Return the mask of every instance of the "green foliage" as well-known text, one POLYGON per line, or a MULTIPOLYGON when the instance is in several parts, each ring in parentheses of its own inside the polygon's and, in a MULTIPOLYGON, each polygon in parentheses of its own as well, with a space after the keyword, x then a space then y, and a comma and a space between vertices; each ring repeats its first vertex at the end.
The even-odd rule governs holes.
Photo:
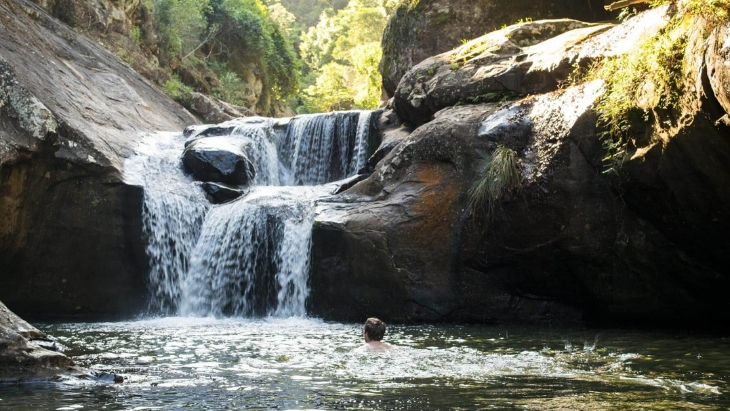
POLYGON ((140 27, 136 26, 134 26, 130 31, 129 38, 138 46, 141 42, 141 32, 140 27))
POLYGON ((303 34, 300 49, 302 58, 310 70, 315 73, 316 80, 306 88, 302 100, 304 107, 298 109, 299 112, 312 112, 354 108, 373 109, 379 105, 381 92, 380 77, 377 67, 382 55, 381 40, 386 21, 386 12, 380 0, 351 0, 347 7, 337 12, 332 9, 325 10, 320 17, 319 23, 303 34))
POLYGON ((221 53, 221 57, 228 58, 238 50, 244 59, 255 63, 260 69, 264 84, 264 88, 271 91, 276 97, 285 98, 295 93, 299 87, 299 73, 300 64, 289 42, 282 32, 278 24, 269 19, 268 11, 265 5, 259 0, 211 0, 213 10, 209 18, 210 22, 220 26, 220 32, 215 36, 213 49, 221 53))
POLYGON ((170 96, 176 100, 186 99, 192 92, 191 88, 182 83, 178 76, 174 76, 165 83, 165 92, 170 96))
POLYGON ((679 6, 680 12, 704 18, 710 22, 714 26, 728 23, 730 20, 730 0, 679 0, 679 6))
POLYGON ((190 52, 199 45, 201 38, 208 28, 208 23, 205 17, 210 10, 209 0, 153 0, 155 17, 159 38, 160 57, 163 63, 168 63, 172 60, 190 52))
POLYGON ((496 147, 492 153, 486 160, 482 168, 482 175, 473 185, 469 192, 469 199, 470 207, 474 213, 486 212, 489 216, 493 216, 496 205, 504 195, 519 189, 522 184, 522 178, 519 165, 519 160, 515 151, 506 146, 501 145, 496 147))
POLYGON ((660 127, 670 121, 671 110, 677 108, 682 91, 682 65, 687 40, 685 36, 669 27, 663 32, 639 45, 626 54, 616 57, 605 59, 595 66, 588 75, 589 79, 597 78, 606 81, 606 91, 596 107, 599 125, 606 130, 602 136, 606 155, 604 159, 607 172, 616 172, 627 156, 630 144, 630 132, 633 125, 651 117, 655 119, 660 127))
POLYGON ((116 54, 119 58, 131 66, 134 62, 134 58, 130 55, 128 51, 122 48, 117 51, 116 54))
POLYGON ((237 74, 226 69, 222 71, 218 72, 219 83, 219 87, 213 89, 213 93, 217 98, 236 105, 244 105, 244 100, 246 93, 246 86, 237 74))

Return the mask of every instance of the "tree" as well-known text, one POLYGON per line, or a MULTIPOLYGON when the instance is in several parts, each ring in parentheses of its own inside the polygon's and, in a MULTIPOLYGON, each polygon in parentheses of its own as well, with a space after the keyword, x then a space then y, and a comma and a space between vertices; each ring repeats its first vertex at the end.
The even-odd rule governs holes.
POLYGON ((375 109, 380 101, 380 78, 377 68, 382 52, 380 43, 387 16, 381 0, 351 0, 347 7, 336 12, 332 9, 323 10, 317 25, 309 29, 302 37, 300 52, 303 60, 316 75, 316 82, 304 90, 304 106, 297 111, 311 112, 350 108, 375 109))

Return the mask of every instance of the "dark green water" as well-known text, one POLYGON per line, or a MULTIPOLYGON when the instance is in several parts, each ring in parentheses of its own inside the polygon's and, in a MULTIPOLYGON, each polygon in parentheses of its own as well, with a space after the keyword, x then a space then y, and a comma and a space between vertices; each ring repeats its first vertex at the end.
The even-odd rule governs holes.
POLYGON ((42 329, 60 339, 78 364, 97 371, 116 372, 126 377, 122 384, 64 378, 56 381, 0 385, 0 410, 305 410, 455 410, 512 409, 559 410, 588 409, 710 410, 730 408, 730 342, 727 338, 667 332, 642 332, 622 330, 572 330, 463 326, 390 326, 385 339, 399 348, 386 352, 370 353, 353 350, 362 344, 360 324, 326 323, 314 320, 226 320, 170 318, 135 322, 41 325, 42 329))

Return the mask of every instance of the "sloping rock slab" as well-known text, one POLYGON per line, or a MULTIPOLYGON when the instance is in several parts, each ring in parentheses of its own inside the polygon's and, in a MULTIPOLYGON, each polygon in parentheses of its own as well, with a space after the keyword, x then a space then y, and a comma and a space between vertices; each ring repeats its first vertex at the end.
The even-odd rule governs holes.
POLYGON ((526 18, 537 20, 545 19, 568 18, 585 21, 606 21, 611 19, 611 14, 606 11, 602 0, 571 0, 555 1, 511 0, 420 0, 418 1, 402 2, 390 19, 383 35, 383 56, 379 67, 383 82, 383 87, 388 96, 392 97, 401 78, 415 65, 428 58, 455 48, 461 45, 463 39, 473 39, 485 33, 526 18))

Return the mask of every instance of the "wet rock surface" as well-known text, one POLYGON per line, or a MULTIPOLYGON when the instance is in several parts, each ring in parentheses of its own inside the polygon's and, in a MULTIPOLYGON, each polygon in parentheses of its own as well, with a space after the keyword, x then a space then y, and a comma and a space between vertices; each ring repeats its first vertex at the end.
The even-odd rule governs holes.
POLYGON ((142 189, 122 183, 123 162, 141 140, 143 132, 180 129, 196 122, 192 116, 113 55, 54 19, 32 2, 1 0, 0 5, 0 216, 0 300, 23 316, 113 316, 137 314, 146 307, 145 275, 147 266, 142 235, 142 189))
MULTIPOLYGON (((684 168, 666 155, 651 191, 641 184, 624 182, 623 197, 616 196, 615 182, 602 173, 602 152, 591 108, 602 92, 599 82, 507 106, 481 105, 446 109, 419 129, 380 162, 373 176, 342 194, 344 203, 321 203, 313 235, 313 311, 324 316, 353 319, 368 313, 402 321, 448 321, 560 323, 609 318, 636 321, 692 319, 729 310, 719 290, 727 290, 730 284, 721 273, 725 257, 693 252, 689 239, 680 237, 693 232, 693 240, 709 233, 703 229, 684 229, 670 234, 656 216, 646 214, 648 202, 637 208, 630 197, 643 193, 645 201, 673 194, 657 187, 667 183, 662 168, 684 168), (506 145, 519 154, 523 188, 502 198, 493 216, 472 214, 467 200, 470 183, 478 176, 480 164, 498 145, 506 145)), ((708 199, 695 205, 727 217, 726 202, 708 199)), ((646 162, 628 167, 632 176, 651 176, 654 165, 646 162)), ((710 183, 696 189, 698 195, 706 192, 710 183)), ((706 149, 720 141, 701 144, 706 149)), ((725 241, 715 233, 712 241, 725 241)), ((681 137, 673 144, 683 145, 681 137)), ((706 223, 721 220, 705 218, 706 223)), ((718 174, 730 176, 726 169, 718 174)))
POLYGON ((213 182, 239 186, 248 184, 255 176, 254 166, 240 146, 225 138, 212 137, 198 140, 188 145, 182 156, 183 165, 191 174, 195 180, 206 182, 213 182))
POLYGON ((202 184, 202 188, 206 194, 210 202, 214 204, 219 204, 228 202, 240 197, 245 194, 245 191, 228 185, 211 182, 206 182, 202 184))

